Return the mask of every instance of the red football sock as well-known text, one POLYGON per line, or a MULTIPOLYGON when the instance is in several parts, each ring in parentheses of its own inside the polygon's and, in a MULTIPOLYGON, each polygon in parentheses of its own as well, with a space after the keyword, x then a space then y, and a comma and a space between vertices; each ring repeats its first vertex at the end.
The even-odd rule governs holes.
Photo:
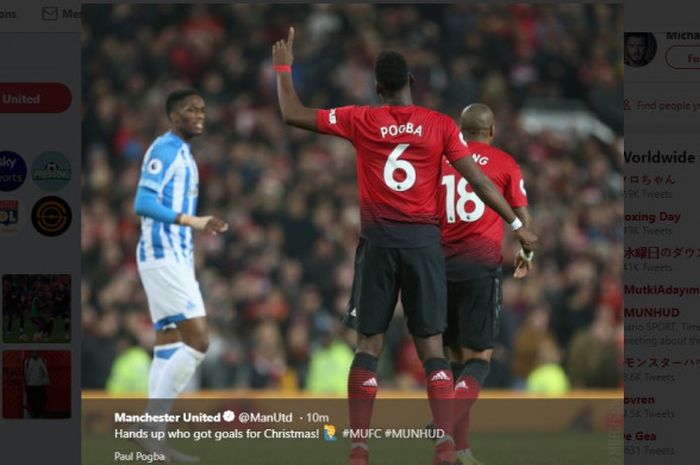
POLYGON ((455 395, 455 417, 454 436, 457 451, 469 449, 468 433, 470 421, 470 409, 476 401, 479 395, 481 386, 478 380, 470 375, 459 377, 455 386, 454 397, 455 395))
POLYGON ((425 362, 426 381, 427 393, 436 429, 443 429, 446 435, 452 436, 452 422, 454 391, 453 388, 453 378, 449 365, 445 359, 430 359, 425 362))
MULTIPOLYGON (((361 430, 365 431, 369 430, 372 415, 374 400, 376 396, 378 386, 376 372, 376 367, 377 359, 367 354, 360 353, 356 355, 351 368, 348 380, 348 397, 350 428, 354 430, 361 430)), ((367 437, 353 439, 353 443, 367 443, 367 437)))

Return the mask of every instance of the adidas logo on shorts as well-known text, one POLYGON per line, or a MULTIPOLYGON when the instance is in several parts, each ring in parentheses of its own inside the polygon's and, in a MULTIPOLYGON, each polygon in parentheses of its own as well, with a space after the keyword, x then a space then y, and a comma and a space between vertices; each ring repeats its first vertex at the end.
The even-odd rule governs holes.
POLYGON ((357 316, 357 308, 355 308, 357 307, 353 308, 351 312, 350 311, 350 316, 355 317, 357 316))
POLYGON ((440 371, 433 375, 433 376, 430 381, 439 381, 437 380, 449 381, 449 378, 445 371, 440 371))
POLYGON ((462 380, 455 386, 455 390, 460 389, 469 389, 465 381, 463 380, 462 380))
POLYGON ((378 386, 377 382, 376 377, 373 377, 363 382, 363 386, 373 387, 377 387, 378 386))

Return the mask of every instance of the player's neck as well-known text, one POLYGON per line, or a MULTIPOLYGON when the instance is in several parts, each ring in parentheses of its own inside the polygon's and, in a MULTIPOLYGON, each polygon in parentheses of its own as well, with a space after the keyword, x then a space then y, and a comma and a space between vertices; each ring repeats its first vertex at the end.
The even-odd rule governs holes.
POLYGON ((191 137, 189 137, 181 131, 175 128, 171 128, 170 131, 172 133, 184 141, 184 142, 189 143, 191 139, 191 137))
POLYGON ((399 106, 408 106, 413 105, 412 97, 411 97, 410 93, 402 92, 397 94, 391 95, 383 95, 382 98, 384 105, 399 106))

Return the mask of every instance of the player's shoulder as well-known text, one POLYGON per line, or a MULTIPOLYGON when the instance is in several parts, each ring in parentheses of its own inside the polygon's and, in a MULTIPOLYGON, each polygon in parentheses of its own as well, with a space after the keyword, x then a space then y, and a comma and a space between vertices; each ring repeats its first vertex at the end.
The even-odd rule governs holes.
POLYGON ((424 117, 429 118, 441 124, 450 125, 456 125, 455 121, 447 115, 439 111, 418 105, 416 105, 414 110, 418 113, 423 115, 424 117))
POLYGON ((519 170, 520 168, 519 164, 513 155, 501 149, 496 147, 497 153, 502 157, 503 163, 510 167, 511 170, 519 170))
POLYGON ((171 161, 175 159, 181 150, 188 145, 181 139, 173 134, 172 132, 168 131, 154 140, 149 150, 152 156, 154 155, 164 160, 171 161))
POLYGON ((514 157, 511 154, 500 148, 492 145, 478 142, 469 142, 469 146, 475 151, 479 151, 483 152, 483 155, 490 157, 501 164, 518 168, 518 164, 514 157))
POLYGON ((337 124, 339 120, 348 121, 365 118, 371 107, 354 105, 346 105, 342 106, 332 107, 318 113, 326 118, 328 124, 333 125, 337 124))
POLYGON ((371 110, 377 108, 365 105, 344 105, 330 108, 327 110, 332 114, 341 111, 346 113, 350 113, 354 114, 359 113, 363 113, 371 110))
POLYGON ((383 114, 385 110, 384 107, 379 106, 365 105, 348 105, 343 108, 354 116, 359 118, 368 117, 373 118, 383 114))

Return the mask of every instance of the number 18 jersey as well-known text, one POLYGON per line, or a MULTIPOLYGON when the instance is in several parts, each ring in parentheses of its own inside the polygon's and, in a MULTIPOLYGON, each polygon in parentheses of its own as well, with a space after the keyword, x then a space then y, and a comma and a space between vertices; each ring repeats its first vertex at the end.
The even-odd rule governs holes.
MULTIPOLYGON (((493 275, 502 262, 502 246, 504 223, 500 216, 486 205, 473 191, 466 180, 444 159, 440 193, 442 213, 442 243, 445 254, 448 281, 460 281, 493 275)), ((528 202, 521 171, 515 160, 508 154, 495 147, 482 143, 470 141, 469 146, 473 152, 472 156, 478 167, 490 178, 512 208, 527 206, 528 202)))
POLYGON ((345 138, 354 145, 357 157, 357 167, 361 220, 361 235, 376 246, 409 248, 425 246, 440 241, 440 216, 439 197, 440 175, 442 155, 452 162, 471 154, 454 121, 444 114, 415 105, 401 106, 384 105, 379 107, 359 106, 350 106, 317 111, 317 128, 319 132, 345 138))

